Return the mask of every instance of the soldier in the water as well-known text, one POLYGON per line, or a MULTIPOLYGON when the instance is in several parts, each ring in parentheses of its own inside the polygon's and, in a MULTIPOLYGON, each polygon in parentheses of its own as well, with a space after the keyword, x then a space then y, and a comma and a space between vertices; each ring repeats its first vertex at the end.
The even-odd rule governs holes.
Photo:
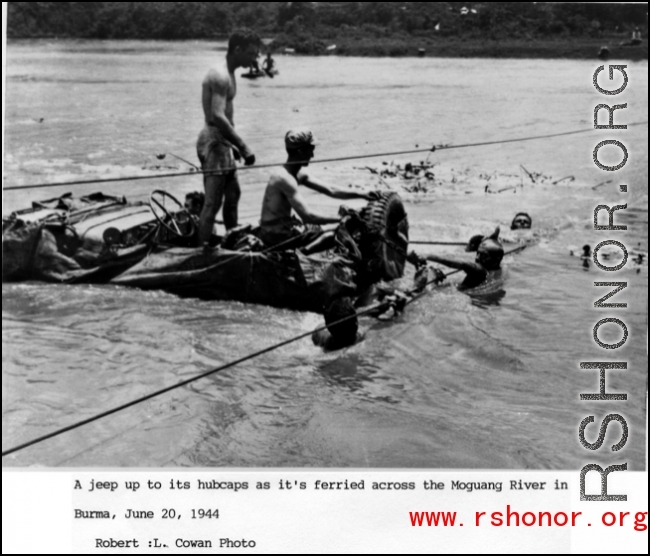
MULTIPOLYGON (((313 343, 327 351, 333 351, 354 345, 364 339, 364 334, 360 332, 356 310, 350 298, 340 298, 331 303, 325 310, 326 329, 315 332, 312 336, 313 343)), ((372 315, 381 320, 391 320, 401 313, 409 302, 413 300, 414 295, 420 293, 431 283, 441 283, 446 278, 441 271, 434 269, 434 279, 429 282, 429 270, 423 261, 418 260, 413 285, 409 290, 403 290, 389 284, 378 284, 373 287, 373 296, 377 301, 376 309, 367 314, 372 315)))
POLYGON ((197 150, 204 176, 205 202, 201 213, 198 238, 200 246, 209 242, 212 236, 215 218, 223 203, 223 219, 227 231, 238 225, 238 203, 241 194, 235 167, 235 160, 243 159, 247 166, 255 163, 255 156, 250 148, 235 130, 233 101, 236 94, 236 82, 234 73, 237 68, 250 66, 258 58, 261 41, 257 34, 247 29, 243 29, 233 33, 230 38, 225 62, 218 66, 209 70, 202 83, 202 103, 205 119, 205 126, 198 137, 197 150))
POLYGON ((515 217, 511 225, 511 230, 524 229, 532 229, 532 219, 529 214, 524 212, 519 212, 515 217))
POLYGON ((500 278, 501 270, 501 264, 504 254, 504 249, 498 239, 500 231, 498 227, 491 236, 482 240, 478 246, 476 258, 474 262, 470 262, 442 257, 435 255, 428 255, 423 258, 413 252, 409 254, 409 261, 416 265, 420 265, 426 261, 435 262, 456 269, 464 271, 466 275, 465 279, 458 288, 461 289, 471 289, 480 286, 487 281, 496 280, 500 278))
MULTIPOLYGON (((511 230, 530 230, 532 227, 532 218, 528 213, 520 212, 514 218, 511 225, 511 230)), ((469 241, 466 247, 466 252, 476 252, 481 244, 486 238, 482 235, 474 235, 469 241)), ((521 241, 523 238, 519 237, 517 241, 521 241)))
POLYGON ((333 302, 327 309, 325 313, 325 320, 327 328, 313 333, 312 340, 315 345, 321 347, 326 351, 333 351, 345 348, 353 345, 363 339, 363 334, 359 332, 359 325, 356 311, 351 299, 347 298, 341 298, 333 302))

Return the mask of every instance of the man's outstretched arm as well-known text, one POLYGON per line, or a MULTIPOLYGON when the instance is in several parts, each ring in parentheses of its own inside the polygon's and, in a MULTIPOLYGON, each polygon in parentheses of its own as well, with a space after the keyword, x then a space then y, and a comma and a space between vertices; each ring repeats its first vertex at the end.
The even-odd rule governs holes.
POLYGON ((317 224, 329 224, 338 223, 340 218, 329 217, 317 214, 311 211, 307 204, 304 201, 297 188, 294 186, 283 181, 280 186, 294 211, 298 214, 304 223, 317 224))
POLYGON ((457 269, 473 275, 485 275, 485 270, 481 266, 476 263, 444 258, 434 255, 428 255, 424 258, 428 261, 439 263, 451 268, 457 269))
POLYGON ((304 171, 298 178, 301 184, 310 189, 333 198, 344 200, 358 199, 373 200, 377 198, 379 193, 375 191, 369 192, 357 192, 339 189, 318 178, 312 176, 304 171))

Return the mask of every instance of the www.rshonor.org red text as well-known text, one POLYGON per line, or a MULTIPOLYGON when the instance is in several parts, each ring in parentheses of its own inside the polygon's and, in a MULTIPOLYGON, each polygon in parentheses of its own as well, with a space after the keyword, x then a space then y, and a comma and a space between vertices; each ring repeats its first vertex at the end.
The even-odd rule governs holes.
MULTIPOLYGON (((495 511, 490 513, 481 511, 475 512, 472 525, 476 527, 486 526, 497 527, 566 527, 601 525, 607 527, 633 527, 635 531, 643 532, 647 530, 647 518, 648 512, 603 512, 599 523, 588 523, 581 512, 549 512, 545 511, 529 512, 515 510, 508 504, 505 511, 495 511)), ((414 527, 462 527, 466 525, 456 512, 409 512, 410 523, 414 527)))

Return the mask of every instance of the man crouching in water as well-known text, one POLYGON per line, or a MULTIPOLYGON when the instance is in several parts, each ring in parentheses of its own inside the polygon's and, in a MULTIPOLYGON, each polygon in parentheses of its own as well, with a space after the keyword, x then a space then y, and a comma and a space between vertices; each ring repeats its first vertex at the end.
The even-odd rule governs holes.
POLYGON ((336 300, 329 306, 325 312, 325 322, 327 328, 313 333, 312 338, 314 345, 321 347, 326 351, 334 351, 349 347, 357 343, 363 339, 363 335, 359 330, 359 325, 356 311, 350 298, 342 298, 336 300))
POLYGON ((336 199, 360 199, 373 200, 380 196, 379 192, 360 193, 335 189, 308 173, 305 169, 314 155, 315 145, 312 133, 307 130, 292 130, 285 135, 285 145, 288 156, 287 162, 270 177, 263 200, 259 236, 268 247, 279 246, 283 249, 300 249, 305 255, 328 249, 334 246, 334 232, 324 232, 320 225, 338 223, 341 216, 331 217, 315 213, 307 206, 298 188, 302 186, 336 199), (300 219, 293 216, 292 211, 296 212, 300 219))
POLYGON ((469 262, 441 257, 434 255, 427 255, 424 259, 413 252, 409 254, 409 261, 416 265, 420 265, 427 261, 435 262, 456 269, 464 271, 466 274, 465 280, 460 284, 459 289, 466 290, 478 287, 486 282, 499 279, 501 274, 501 264, 504 254, 504 249, 498 239, 500 231, 498 227, 491 236, 483 240, 478 247, 475 262, 469 262))

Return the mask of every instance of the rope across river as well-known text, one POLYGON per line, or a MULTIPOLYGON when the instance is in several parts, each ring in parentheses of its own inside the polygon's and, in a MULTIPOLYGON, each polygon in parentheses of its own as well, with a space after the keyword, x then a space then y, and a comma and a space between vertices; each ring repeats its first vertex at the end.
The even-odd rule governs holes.
MULTIPOLYGON (((311 336, 317 333, 350 320, 377 312, 390 307, 392 303, 390 300, 373 305, 345 318, 291 338, 245 356, 193 377, 164 388, 96 415, 37 438, 2 452, 2 458, 86 425, 145 402, 159 396, 226 370, 311 336)), ((440 281, 439 276, 427 282, 418 293, 410 292, 411 297, 405 304, 409 305, 427 293, 426 287, 440 281)), ((509 255, 521 251, 528 246, 524 245, 508 251, 504 255, 509 255)), ((445 274, 445 278, 461 272, 461 270, 455 270, 445 274)))
MULTIPOLYGON (((452 145, 440 145, 425 149, 406 150, 393 152, 371 153, 309 161, 311 164, 318 164, 357 160, 361 159, 391 157, 412 154, 431 153, 437 151, 523 142, 593 132, 595 128, 589 128, 541 135, 452 145)), ((147 180, 155 179, 185 177, 199 174, 208 175, 223 175, 236 170, 253 170, 266 169, 283 165, 283 162, 250 166, 246 166, 210 171, 197 171, 131 176, 86 180, 44 183, 2 187, 4 191, 24 190, 54 187, 72 187, 72 186, 147 180)), ((626 124, 630 126, 647 125, 648 121, 626 124)))
MULTIPOLYGON (((390 307, 392 302, 385 301, 369 307, 338 321, 301 334, 245 356, 198 375, 103 412, 30 441, 3 451, 2 458, 127 409, 167 393, 226 370, 306 338, 313 334, 355 318, 367 315, 390 307)), ((445 150, 521 142, 579 134, 591 132, 592 128, 541 135, 454 145, 443 145, 426 149, 407 150, 403 151, 357 155, 311 161, 312 164, 355 160, 367 158, 375 158, 434 152, 438 150, 445 150)), ((200 171, 120 177, 101 179, 33 184, 29 185, 3 187, 4 191, 84 185, 165 178, 173 178, 200 174, 216 175, 232 171, 230 169, 205 172, 200 171)), ((440 280, 437 276, 425 285, 420 292, 414 294, 406 303, 406 306, 426 294, 426 287, 440 280)), ((277 163, 242 167, 238 170, 252 170, 276 167, 283 164, 277 163)), ((504 253, 508 255, 524 250, 528 246, 522 246, 504 253)), ((629 126, 646 125, 646 121, 629 124, 629 126)), ((459 269, 446 274, 445 278, 460 272, 459 269)))

